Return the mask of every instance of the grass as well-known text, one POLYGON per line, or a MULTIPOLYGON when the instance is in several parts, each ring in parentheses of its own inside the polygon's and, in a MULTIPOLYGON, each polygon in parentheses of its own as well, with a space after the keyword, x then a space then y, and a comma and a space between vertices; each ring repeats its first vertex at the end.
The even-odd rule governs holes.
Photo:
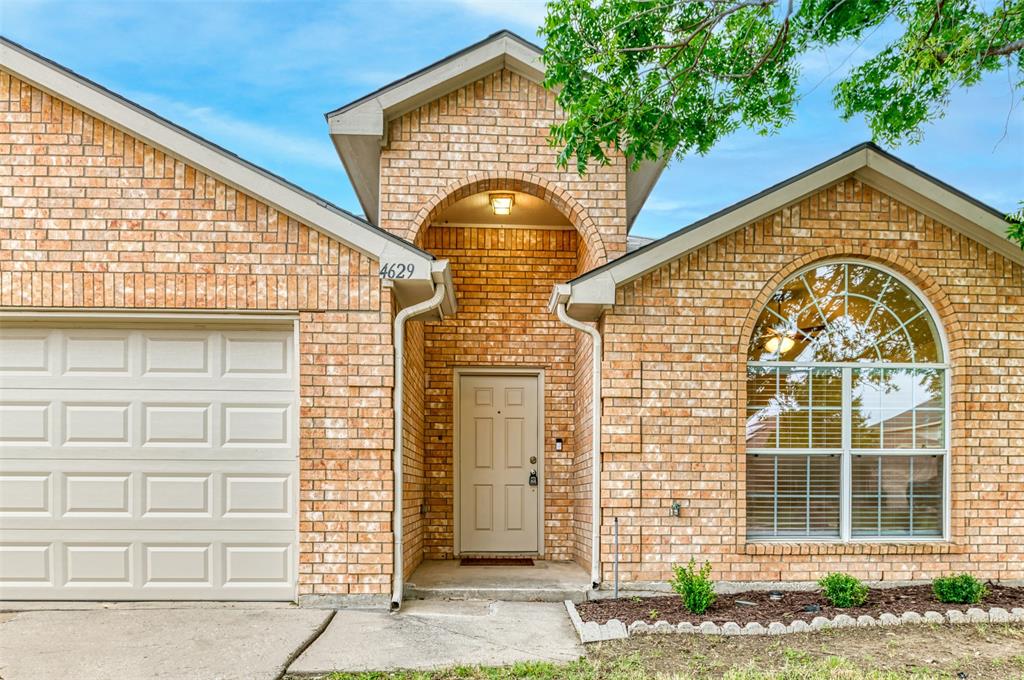
POLYGON ((585 657, 569 664, 522 663, 507 667, 459 667, 439 670, 390 673, 334 673, 322 680, 701 680, 709 677, 718 680, 958 680, 1024 680, 1024 626, 974 626, 922 625, 891 628, 828 630, 816 633, 778 637, 650 636, 590 646, 585 657))

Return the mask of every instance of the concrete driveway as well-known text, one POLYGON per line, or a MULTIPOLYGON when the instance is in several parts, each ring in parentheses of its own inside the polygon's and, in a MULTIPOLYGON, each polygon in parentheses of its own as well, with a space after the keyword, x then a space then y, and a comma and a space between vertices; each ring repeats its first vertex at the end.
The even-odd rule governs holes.
POLYGON ((35 605, 0 603, 0 677, 4 680, 38 680, 42 678, 85 680, 148 680, 162 678, 215 680, 272 680, 281 676, 290 662, 325 625, 333 612, 280 604, 168 603, 107 605, 50 603, 35 605))

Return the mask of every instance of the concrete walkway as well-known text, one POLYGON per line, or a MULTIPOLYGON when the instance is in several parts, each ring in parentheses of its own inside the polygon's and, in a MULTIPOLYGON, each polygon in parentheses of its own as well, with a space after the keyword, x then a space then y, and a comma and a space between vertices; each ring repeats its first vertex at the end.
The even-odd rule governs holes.
POLYGON ((281 675, 292 658, 316 635, 332 614, 328 611, 269 604, 244 604, 152 603, 101 605, 78 603, 0 603, 0 677, 4 680, 37 680, 44 678, 75 680, 151 680, 160 679, 231 680, 273 680, 281 675))
POLYGON ((458 665, 506 665, 522 661, 541 661, 564 662, 578 658, 583 652, 562 604, 546 603, 467 601, 407 601, 398 615, 380 611, 340 610, 323 634, 289 667, 289 674, 311 675, 335 671, 378 671, 404 669, 426 669, 458 665))
POLYGON ((405 594, 408 599, 435 599, 563 602, 567 600, 584 602, 590 587, 590 575, 576 563, 537 560, 533 566, 461 566, 459 560, 424 560, 406 582, 405 594))

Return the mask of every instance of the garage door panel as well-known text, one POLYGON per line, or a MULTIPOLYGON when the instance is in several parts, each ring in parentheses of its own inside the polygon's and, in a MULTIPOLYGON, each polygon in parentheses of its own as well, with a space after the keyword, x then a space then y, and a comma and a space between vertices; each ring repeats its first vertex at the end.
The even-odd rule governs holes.
POLYGON ((3 340, 0 344, 0 375, 11 376, 28 374, 37 377, 51 372, 51 359, 50 340, 51 336, 46 330, 30 329, 11 329, 5 331, 3 340))
POLYGON ((294 599, 297 562, 298 449, 295 354, 292 329, 127 327, 115 328, 0 328, 0 599, 294 599))
POLYGON ((25 395, 26 399, 20 401, 17 394, 5 387, 4 392, 4 399, 0 404, 0 446, 8 447, 17 445, 41 447, 49 446, 52 439, 51 424, 51 404, 46 401, 31 401, 32 394, 25 395))
POLYGON ((251 531, 225 536, 217 532, 193 531, 183 540, 180 533, 170 532, 160 535, 135 531, 121 532, 117 540, 112 540, 108 531, 84 530, 69 539, 55 532, 6 531, 4 542, 0 542, 0 576, 3 580, 2 596, 7 599, 293 599, 296 573, 294 532, 251 531))
POLYGON ((296 375, 293 335, 291 330, 272 331, 260 330, 187 331, 152 329, 129 330, 12 328, 4 330, 0 348, 0 375, 6 387, 81 389, 140 389, 293 390, 296 375))
POLYGON ((294 393, 277 391, 145 390, 69 389, 61 390, 10 388, 5 383, 0 411, 0 443, 3 447, 3 459, 45 454, 56 446, 64 457, 134 458, 152 455, 159 457, 281 457, 280 450, 286 451, 285 458, 293 459, 296 442, 294 393), (156 454, 147 454, 145 449, 164 449, 156 454), (228 450, 247 449, 242 454, 228 450), (222 449, 211 454, 210 449, 222 449))
POLYGON ((38 460, 4 460, 0 475, 0 527, 79 529, 128 529, 174 530, 215 529, 229 531, 266 529, 285 530, 296 527, 298 479, 294 461, 250 460, 156 460, 88 460, 42 459, 38 460))

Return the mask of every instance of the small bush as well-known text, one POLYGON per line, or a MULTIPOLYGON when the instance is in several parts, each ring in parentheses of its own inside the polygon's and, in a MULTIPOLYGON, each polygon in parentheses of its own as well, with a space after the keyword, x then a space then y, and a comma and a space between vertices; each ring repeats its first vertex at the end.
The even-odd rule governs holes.
POLYGON ((860 606, 867 600, 868 588, 857 578, 841 572, 834 572, 827 575, 817 582, 822 589, 825 597, 833 606, 844 608, 860 606))
POLYGON ((973 576, 967 573, 937 578, 933 581, 932 588, 934 594, 938 600, 944 603, 971 604, 978 604, 987 594, 988 590, 986 586, 973 576))
POLYGON ((674 577, 669 583, 673 590, 681 597, 684 607, 693 614, 702 614, 713 604, 716 598, 713 581, 709 577, 711 566, 707 561, 698 572, 695 561, 692 557, 687 566, 678 565, 674 566, 674 577))

